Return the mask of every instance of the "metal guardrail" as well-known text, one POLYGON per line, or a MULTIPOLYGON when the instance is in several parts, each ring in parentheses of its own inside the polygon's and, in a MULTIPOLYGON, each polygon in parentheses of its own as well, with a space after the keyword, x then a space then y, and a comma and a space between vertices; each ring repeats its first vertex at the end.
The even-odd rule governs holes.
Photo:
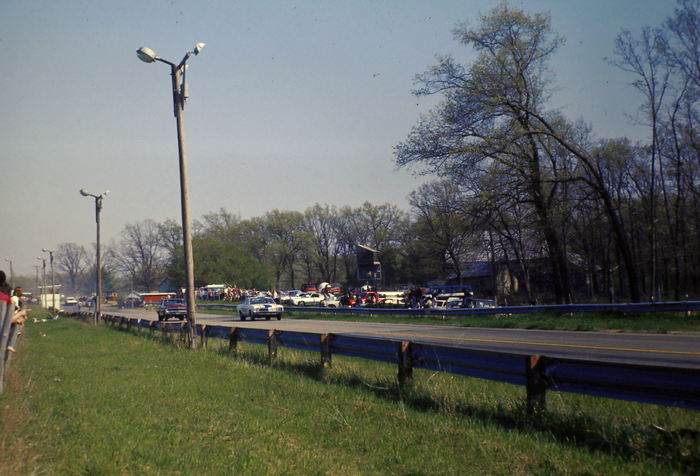
MULTIPOLYGON (((584 304, 563 304, 555 305, 484 307, 451 309, 437 308, 410 309, 406 308, 362 307, 345 307, 331 308, 316 306, 284 306, 285 310, 296 312, 332 313, 345 314, 381 314, 404 315, 436 315, 453 316, 482 314, 494 315, 522 314, 543 312, 548 313, 578 313, 601 312, 629 313, 636 312, 679 312, 700 311, 700 301, 672 301, 668 302, 630 303, 584 304)), ((200 304, 196 306, 208 309, 219 309, 236 310, 236 305, 228 304, 200 304)))
MULTIPOLYGON (((276 358, 279 346, 320 352, 322 365, 330 367, 333 355, 351 356, 396 364, 398 368, 398 378, 401 383, 411 380, 414 367, 526 386, 528 412, 536 413, 544 409, 546 391, 551 390, 700 410, 700 369, 637 365, 514 353, 494 352, 386 339, 365 338, 341 334, 322 334, 241 327, 197 325, 197 333, 205 347, 209 338, 228 339, 230 349, 235 350, 239 341, 267 345, 270 358, 276 358)), ((109 324, 136 330, 162 331, 166 335, 178 334, 184 340, 186 322, 163 322, 109 315, 103 315, 102 320, 109 324)))

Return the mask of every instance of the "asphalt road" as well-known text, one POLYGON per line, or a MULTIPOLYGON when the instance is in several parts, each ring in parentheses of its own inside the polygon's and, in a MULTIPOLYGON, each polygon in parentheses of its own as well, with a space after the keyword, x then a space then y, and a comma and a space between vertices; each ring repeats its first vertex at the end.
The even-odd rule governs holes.
MULTIPOLYGON (((700 334, 655 334, 535 330, 474 328, 446 326, 330 321, 296 319, 241 321, 237 316, 221 314, 199 314, 196 319, 198 324, 285 330, 315 333, 331 333, 455 346, 499 352, 523 353, 532 355, 539 354, 560 357, 660 366, 700 368, 700 334)), ((103 310, 104 313, 142 319, 157 320, 156 311, 134 310, 123 310, 113 311, 103 310)))

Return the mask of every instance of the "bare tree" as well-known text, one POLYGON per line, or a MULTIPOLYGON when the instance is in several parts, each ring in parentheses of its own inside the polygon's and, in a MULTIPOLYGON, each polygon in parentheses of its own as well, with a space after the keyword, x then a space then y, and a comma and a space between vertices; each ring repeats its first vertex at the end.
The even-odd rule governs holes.
POLYGON ((76 286, 78 278, 87 265, 87 252, 83 246, 71 242, 69 243, 62 243, 58 245, 55 257, 58 269, 66 274, 70 282, 71 293, 77 290, 76 286))
POLYGON ((165 274, 166 257, 161 246, 161 238, 158 226, 154 220, 148 219, 141 222, 127 224, 122 231, 122 237, 115 255, 115 260, 119 269, 133 280, 135 286, 140 286, 145 291, 154 290, 165 274))
POLYGON ((321 275, 321 279, 332 282, 336 282, 338 258, 340 253, 341 245, 338 235, 338 223, 339 217, 337 209, 328 205, 315 204, 314 206, 307 209, 304 214, 304 227, 308 233, 310 242, 312 246, 314 257, 321 275))

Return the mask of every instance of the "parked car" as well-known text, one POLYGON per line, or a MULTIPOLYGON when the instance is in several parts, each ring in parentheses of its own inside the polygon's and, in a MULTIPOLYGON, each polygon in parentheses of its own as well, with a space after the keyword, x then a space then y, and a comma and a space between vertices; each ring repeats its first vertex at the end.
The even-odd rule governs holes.
POLYGON ((328 295, 325 299, 320 302, 320 305, 323 307, 336 308, 341 306, 341 304, 339 298, 334 295, 330 294, 332 295, 328 295))
POLYGON ((284 309, 282 305, 276 303, 271 297, 258 296, 256 297, 246 297, 243 302, 236 307, 241 320, 246 320, 247 317, 253 320, 257 317, 264 317, 268 320, 273 316, 280 320, 284 309))
POLYGON ((184 299, 164 299, 159 304, 156 309, 159 321, 167 320, 171 317, 178 317, 184 318, 187 314, 187 306, 184 299))
POLYGON ((78 300, 74 297, 70 296, 65 298, 65 304, 68 305, 76 305, 78 304, 78 300))
POLYGON ((319 293, 302 293, 298 295, 291 298, 291 305, 296 306, 303 306, 318 305, 324 300, 325 296, 319 293))
POLYGON ((288 290, 281 295, 280 299, 280 303, 283 304, 292 304, 292 302, 291 298, 297 296, 303 292, 299 290, 288 290))

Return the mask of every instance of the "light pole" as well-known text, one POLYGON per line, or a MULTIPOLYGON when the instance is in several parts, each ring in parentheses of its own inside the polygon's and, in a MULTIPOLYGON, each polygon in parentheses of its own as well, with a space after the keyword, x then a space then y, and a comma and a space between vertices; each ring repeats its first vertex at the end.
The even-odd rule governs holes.
POLYGON ((99 195, 95 195, 91 193, 86 189, 81 189, 80 194, 85 197, 89 196, 95 199, 96 231, 96 298, 95 305, 94 324, 98 326, 101 315, 102 287, 100 240, 100 214, 102 207, 102 202, 104 197, 109 194, 109 189, 99 195))
POLYGON ((10 284, 13 289, 14 287, 13 266, 13 264, 12 260, 8 259, 5 259, 5 261, 9 263, 10 269, 10 284))
POLYGON ((54 278, 53 255, 54 250, 50 250, 43 247, 42 251, 49 254, 50 259, 51 281, 51 285, 52 295, 51 299, 53 311, 54 314, 56 312, 55 299, 55 287, 54 278))
POLYGON ((197 55, 205 48, 205 43, 197 43, 193 51, 188 51, 178 65, 157 56, 153 50, 147 47, 141 47, 136 51, 138 58, 147 63, 152 63, 157 61, 170 65, 173 98, 174 114, 176 119, 179 157, 181 200, 181 207, 186 284, 187 318, 188 324, 189 344, 191 348, 196 348, 196 326, 194 288, 194 265, 189 215, 189 204, 184 129, 182 118, 185 102, 188 96, 185 78, 186 72, 186 63, 192 54, 197 55))
POLYGON ((34 265, 35 270, 36 274, 35 279, 35 289, 38 293, 39 289, 39 267, 38 265, 34 265))
MULTIPOLYGON (((41 257, 36 257, 36 259, 42 261, 42 280, 43 284, 42 289, 44 297, 43 301, 48 309, 48 299, 46 299, 46 262, 45 258, 41 257)), ((41 297, 41 292, 40 295, 41 297)))

